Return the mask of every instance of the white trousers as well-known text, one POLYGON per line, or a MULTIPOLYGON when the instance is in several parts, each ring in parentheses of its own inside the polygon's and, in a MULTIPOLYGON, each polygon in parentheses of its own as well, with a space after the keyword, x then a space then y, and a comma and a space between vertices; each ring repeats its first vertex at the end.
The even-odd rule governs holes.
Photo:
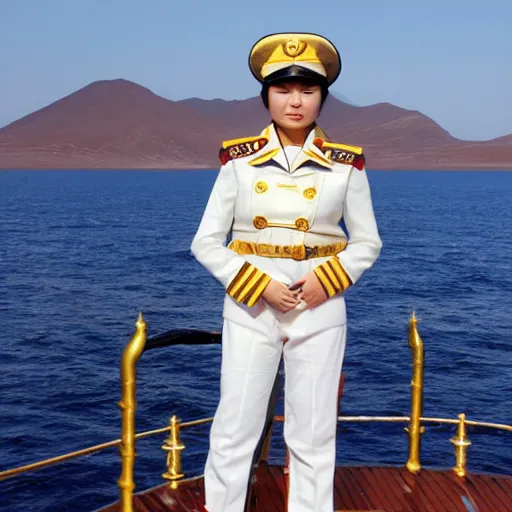
POLYGON ((206 505, 209 512, 243 512, 253 454, 263 430, 269 398, 282 354, 285 365, 285 417, 284 436, 290 454, 288 512, 333 512, 333 483, 335 464, 335 446, 339 382, 346 341, 346 324, 318 330, 318 325, 310 330, 311 335, 295 328, 293 323, 282 322, 269 308, 259 316, 260 330, 224 319, 221 378, 221 397, 210 432, 210 448, 204 474, 206 505), (288 339, 283 345, 283 337, 288 339))

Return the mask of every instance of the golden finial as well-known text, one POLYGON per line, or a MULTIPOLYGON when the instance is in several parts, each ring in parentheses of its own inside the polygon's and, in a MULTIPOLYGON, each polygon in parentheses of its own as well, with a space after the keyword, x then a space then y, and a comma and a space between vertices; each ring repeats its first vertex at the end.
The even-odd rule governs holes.
POLYGON ((181 442, 180 435, 180 421, 174 414, 169 421, 169 435, 162 446, 162 449, 167 452, 166 461, 167 471, 161 476, 170 482, 171 488, 176 489, 178 485, 178 481, 183 478, 184 475, 181 468, 181 452, 185 449, 185 445, 181 442))
POLYGON ((144 329, 146 328, 146 324, 143 317, 142 312, 139 312, 139 314, 137 320, 135 324, 138 330, 140 329, 144 329))
POLYGON ((467 449, 471 444, 471 442, 467 436, 465 425, 466 416, 462 413, 458 415, 459 421, 457 431, 457 435, 450 440, 455 447, 456 466, 453 469, 459 477, 463 477, 466 475, 467 449))

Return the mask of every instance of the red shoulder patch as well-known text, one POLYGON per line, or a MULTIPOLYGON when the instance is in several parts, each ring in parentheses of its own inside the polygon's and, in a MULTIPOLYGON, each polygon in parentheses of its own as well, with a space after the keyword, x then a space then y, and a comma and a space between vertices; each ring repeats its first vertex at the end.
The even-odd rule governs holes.
POLYGON ((365 159, 364 155, 357 155, 352 164, 354 167, 361 171, 362 171, 365 165, 365 159))
POLYGON ((222 165, 224 165, 231 160, 251 155, 255 153, 264 147, 268 142, 268 138, 262 137, 254 140, 237 143, 232 145, 228 145, 226 148, 222 147, 219 152, 219 158, 222 165))

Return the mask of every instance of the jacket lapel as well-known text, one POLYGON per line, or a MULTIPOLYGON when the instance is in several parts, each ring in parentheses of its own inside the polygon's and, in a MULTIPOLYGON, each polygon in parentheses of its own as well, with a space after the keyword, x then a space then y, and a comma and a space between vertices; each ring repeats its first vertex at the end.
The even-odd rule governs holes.
POLYGON ((252 159, 248 163, 253 166, 260 165, 272 160, 280 166, 284 171, 300 175, 311 173, 311 169, 308 170, 303 167, 307 162, 312 162, 329 170, 332 168, 332 163, 314 143, 316 138, 320 138, 324 141, 329 139, 320 127, 316 126, 310 132, 300 152, 290 166, 276 131, 274 124, 271 124, 262 131, 261 135, 269 141, 260 152, 256 153, 252 159))
POLYGON ((291 173, 296 173, 299 175, 310 172, 300 168, 304 165, 304 164, 311 161, 327 169, 332 170, 332 163, 314 143, 315 138, 320 138, 323 140, 327 140, 327 136, 320 127, 316 126, 313 130, 311 130, 303 146, 301 151, 293 163, 291 170, 291 173))
POLYGON ((284 171, 289 172, 289 165, 275 128, 273 124, 271 124, 262 131, 261 135, 269 140, 261 152, 254 156, 256 157, 248 161, 248 163, 253 166, 260 165, 272 160, 282 167, 284 171))

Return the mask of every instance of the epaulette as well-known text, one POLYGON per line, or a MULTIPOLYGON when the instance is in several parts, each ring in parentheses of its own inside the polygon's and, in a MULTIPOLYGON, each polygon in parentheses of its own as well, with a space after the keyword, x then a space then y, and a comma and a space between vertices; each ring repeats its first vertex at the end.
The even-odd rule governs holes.
POLYGON ((223 142, 219 153, 219 157, 222 165, 224 165, 231 160, 251 155, 263 148, 268 142, 268 138, 261 135, 259 136, 235 139, 226 141, 223 142))
POLYGON ((364 169, 365 162, 365 158, 363 154, 363 149, 360 147, 341 144, 324 141, 322 138, 316 138, 313 143, 324 153, 326 157, 335 162, 352 166, 360 170, 364 169))

